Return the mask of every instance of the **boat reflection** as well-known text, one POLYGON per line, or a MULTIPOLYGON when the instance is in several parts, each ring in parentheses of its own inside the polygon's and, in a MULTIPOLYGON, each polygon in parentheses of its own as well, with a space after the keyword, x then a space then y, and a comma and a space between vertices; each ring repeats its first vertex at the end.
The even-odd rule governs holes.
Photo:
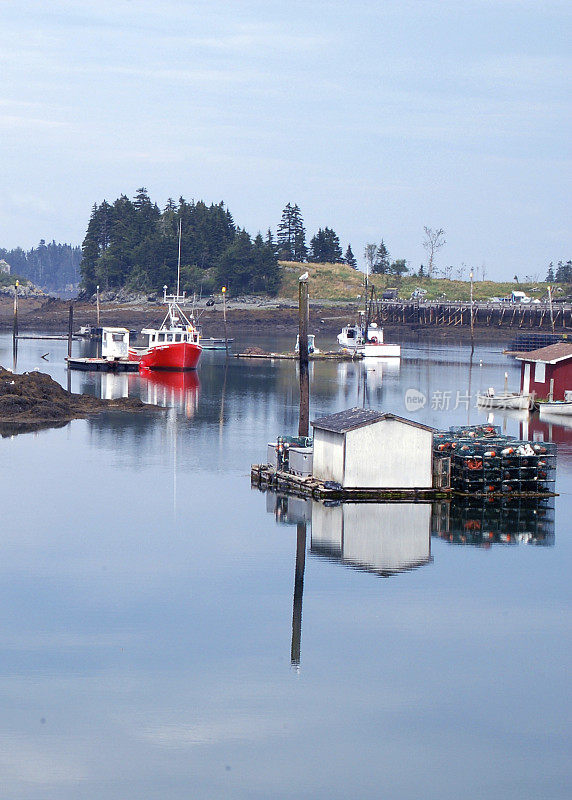
POLYGON ((142 370, 140 374, 141 382, 141 399, 145 402, 155 405, 177 408, 183 412, 187 418, 193 417, 197 411, 200 385, 198 375, 195 370, 177 372, 142 370))

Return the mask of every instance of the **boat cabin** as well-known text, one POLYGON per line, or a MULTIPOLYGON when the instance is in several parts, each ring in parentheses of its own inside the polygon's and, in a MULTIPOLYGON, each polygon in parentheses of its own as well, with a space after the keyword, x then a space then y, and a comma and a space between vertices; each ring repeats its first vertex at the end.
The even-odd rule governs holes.
POLYGON ((190 325, 185 328, 157 329, 143 329, 141 333, 149 337, 148 344, 149 348, 162 345, 187 342, 188 343, 199 344, 200 335, 197 329, 190 325))
POLYGON ((110 361, 128 358, 129 342, 129 330, 125 328, 113 327, 102 327, 102 358, 110 361))
POLYGON ((528 352, 520 352, 515 354, 516 359, 521 361, 521 394, 533 393, 536 398, 562 401, 566 399, 566 392, 572 391, 572 344, 565 342, 561 342, 528 352))

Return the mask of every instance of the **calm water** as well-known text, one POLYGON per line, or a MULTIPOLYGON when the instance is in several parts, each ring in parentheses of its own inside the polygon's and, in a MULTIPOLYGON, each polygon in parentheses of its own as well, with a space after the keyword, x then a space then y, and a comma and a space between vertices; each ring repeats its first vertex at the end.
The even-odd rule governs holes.
MULTIPOLYGON (((137 395, 170 408, 160 415, 110 414, 60 428, 1 438, 0 679, 0 796, 27 800, 241 798, 568 798, 570 794, 569 700, 572 429, 531 422, 517 415, 494 418, 508 433, 558 441, 558 496, 546 536, 513 536, 534 524, 504 528, 512 543, 461 547, 438 536, 429 506, 353 507, 353 511, 284 503, 250 488, 250 464, 265 460, 266 442, 297 429, 296 364, 240 361, 205 351, 197 377, 156 378, 71 373, 71 389, 106 396, 137 395)), ((473 402, 479 388, 518 384, 518 367, 491 344, 476 350, 470 377, 468 348, 427 343, 406 346, 400 368, 384 364, 314 364, 311 369, 312 417, 364 403, 385 409, 440 427, 486 421, 473 402), (427 402, 418 412, 407 411, 406 390, 421 390, 427 402)), ((20 341, 17 371, 39 367, 67 386, 64 342, 20 341)), ((0 335, 0 364, 12 366, 11 337, 0 335)), ((246 342, 279 349, 293 346, 289 340, 253 341, 246 342)))

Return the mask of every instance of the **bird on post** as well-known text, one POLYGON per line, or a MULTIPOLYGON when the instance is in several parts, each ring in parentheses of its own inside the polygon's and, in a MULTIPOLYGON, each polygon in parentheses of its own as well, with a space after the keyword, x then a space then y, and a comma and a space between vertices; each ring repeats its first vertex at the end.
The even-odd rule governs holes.
POLYGON ((306 271, 304 274, 299 277, 299 282, 307 282, 309 277, 309 273, 306 271))

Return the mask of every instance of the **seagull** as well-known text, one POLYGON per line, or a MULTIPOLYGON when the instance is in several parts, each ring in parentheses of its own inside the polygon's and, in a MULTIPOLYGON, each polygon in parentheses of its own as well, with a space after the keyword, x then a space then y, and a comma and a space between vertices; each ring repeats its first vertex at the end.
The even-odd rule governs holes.
POLYGON ((307 282, 309 275, 307 270, 304 274, 299 277, 299 282, 307 282))

